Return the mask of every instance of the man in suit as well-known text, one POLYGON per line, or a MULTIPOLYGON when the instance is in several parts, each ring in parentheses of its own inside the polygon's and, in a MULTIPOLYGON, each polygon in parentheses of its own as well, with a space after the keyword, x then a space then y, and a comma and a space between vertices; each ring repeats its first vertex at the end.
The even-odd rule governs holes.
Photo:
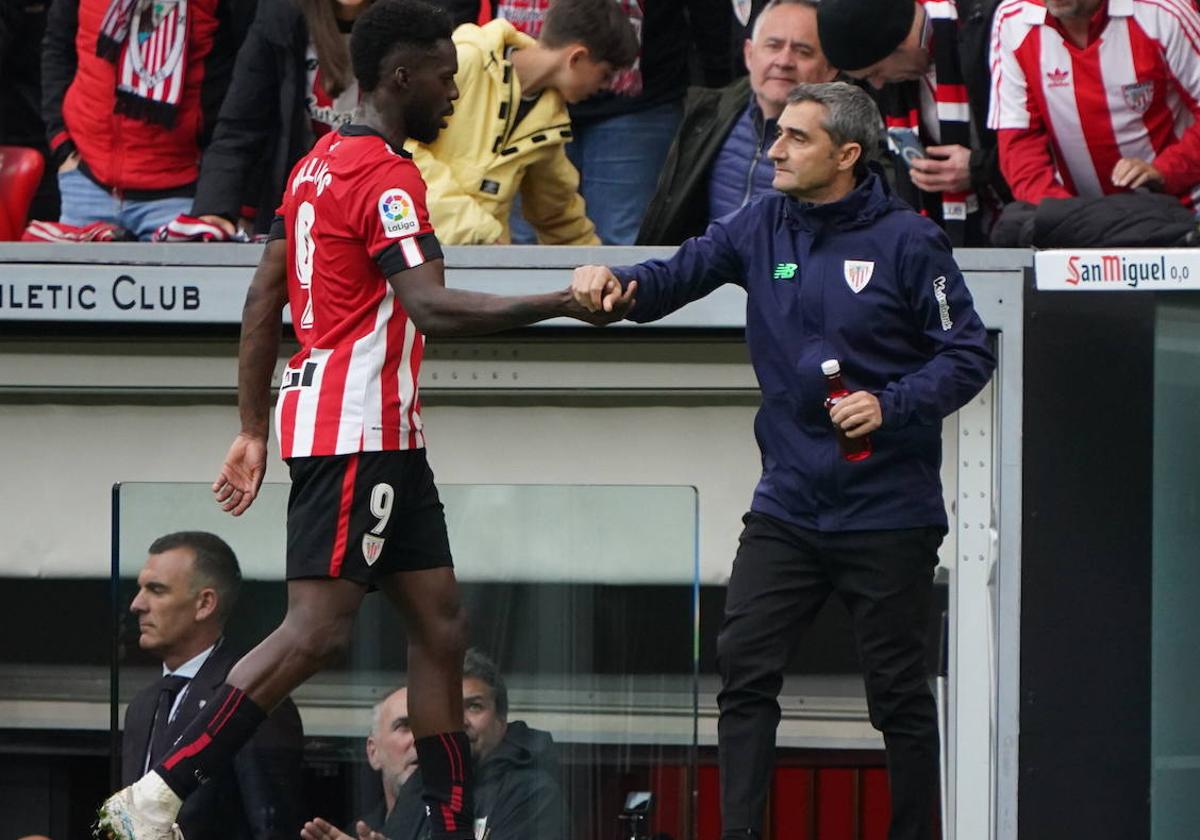
MULTIPOLYGON (((242 653, 224 639, 224 628, 234 606, 241 583, 240 569, 234 551, 220 538, 207 532, 179 532, 160 537, 150 546, 148 559, 138 576, 138 591, 129 608, 139 621, 139 647, 163 661, 163 678, 142 689, 131 701, 126 713, 122 752, 122 783, 126 786, 141 777, 174 744, 190 721, 212 698, 242 653)), ((233 773, 218 775, 186 801, 177 819, 186 840, 261 840, 297 837, 303 821, 300 816, 302 731, 298 710, 289 698, 279 705, 252 739, 236 756, 233 773)))

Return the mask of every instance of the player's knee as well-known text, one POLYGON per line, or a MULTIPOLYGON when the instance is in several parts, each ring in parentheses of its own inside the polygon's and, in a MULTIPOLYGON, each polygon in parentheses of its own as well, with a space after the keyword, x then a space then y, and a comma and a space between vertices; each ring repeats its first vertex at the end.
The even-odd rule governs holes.
POLYGON ((464 655, 468 644, 469 628, 465 610, 457 604, 439 611, 431 619, 425 635, 429 649, 438 657, 450 661, 460 661, 464 655))
POLYGON ((320 670, 335 662, 346 654, 349 645, 352 621, 338 618, 316 621, 296 622, 293 649, 295 654, 304 659, 312 670, 320 670))

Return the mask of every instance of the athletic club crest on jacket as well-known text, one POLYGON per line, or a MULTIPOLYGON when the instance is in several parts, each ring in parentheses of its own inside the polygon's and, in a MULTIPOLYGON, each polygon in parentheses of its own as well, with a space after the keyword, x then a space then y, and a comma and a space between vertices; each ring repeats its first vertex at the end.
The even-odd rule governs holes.
POLYGON ((856 295, 864 289, 871 279, 875 265, 874 261, 860 260, 844 260, 844 277, 847 284, 856 295))

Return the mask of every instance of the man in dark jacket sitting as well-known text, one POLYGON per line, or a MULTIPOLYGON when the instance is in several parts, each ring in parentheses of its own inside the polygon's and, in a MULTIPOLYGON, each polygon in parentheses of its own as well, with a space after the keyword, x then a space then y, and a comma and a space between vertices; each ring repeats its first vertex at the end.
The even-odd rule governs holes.
POLYGON ((816 12, 817 0, 771 0, 755 19, 749 39, 744 42, 744 59, 749 75, 721 89, 692 88, 688 93, 684 115, 638 235, 637 245, 679 244, 686 238, 702 234, 709 221, 739 209, 753 197, 770 189, 775 168, 765 153, 776 137, 775 121, 784 108, 788 91, 798 83, 831 81, 836 74, 821 52, 817 33, 816 12))
POLYGON ((495 663, 474 648, 466 653, 463 669, 463 701, 465 730, 471 745, 472 757, 475 762, 475 812, 477 821, 476 836, 496 840, 565 840, 567 834, 565 808, 561 789, 559 765, 553 740, 549 733, 531 728, 521 721, 508 722, 508 698, 506 685, 495 663))

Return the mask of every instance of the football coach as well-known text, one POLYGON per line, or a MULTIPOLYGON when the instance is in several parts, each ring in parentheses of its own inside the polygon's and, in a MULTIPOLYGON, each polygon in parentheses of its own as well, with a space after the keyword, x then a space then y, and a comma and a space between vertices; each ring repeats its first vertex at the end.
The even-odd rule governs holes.
POLYGON ((935 709, 925 664, 925 639, 937 552, 948 526, 940 481, 941 420, 968 402, 988 381, 996 365, 985 331, 943 231, 892 195, 878 167, 865 158, 880 145, 882 118, 868 94, 852 85, 836 83, 800 85, 791 92, 769 155, 775 165, 773 192, 710 224, 704 235, 687 240, 671 258, 625 267, 584 266, 576 269, 572 287, 579 302, 594 310, 610 308, 631 281, 638 283, 630 320, 652 322, 730 282, 747 290, 746 338, 763 397, 754 425, 763 465, 734 561, 716 653, 723 686, 718 697, 723 840, 760 838, 773 763, 782 674, 796 643, 830 595, 840 595, 852 618, 872 725, 884 734, 892 800, 891 840, 928 840, 936 811, 939 744, 935 709), (838 359, 849 396, 827 409, 823 360, 838 359), (850 438, 871 437, 872 454, 854 462, 841 457, 834 426, 850 438))

